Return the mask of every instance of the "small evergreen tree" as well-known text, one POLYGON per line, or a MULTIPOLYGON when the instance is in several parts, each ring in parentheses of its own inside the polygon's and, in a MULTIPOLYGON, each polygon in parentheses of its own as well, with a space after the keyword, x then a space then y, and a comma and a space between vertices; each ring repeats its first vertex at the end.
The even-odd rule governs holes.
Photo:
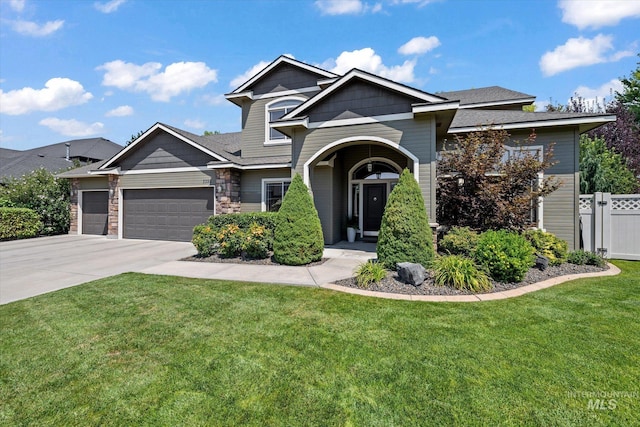
POLYGON ((324 247, 324 240, 320 221, 310 193, 299 174, 296 174, 291 183, 283 199, 281 207, 278 213, 278 220, 275 230, 273 247, 274 257, 277 262, 288 265, 304 265, 321 259, 324 247))
POLYGON ((397 263, 404 262, 418 263, 428 268, 431 264, 435 255, 432 234, 423 198, 418 184, 411 173, 406 168, 402 173, 397 184, 389 196, 383 216, 377 246, 377 255, 380 262, 384 264, 386 268, 394 269, 397 263))

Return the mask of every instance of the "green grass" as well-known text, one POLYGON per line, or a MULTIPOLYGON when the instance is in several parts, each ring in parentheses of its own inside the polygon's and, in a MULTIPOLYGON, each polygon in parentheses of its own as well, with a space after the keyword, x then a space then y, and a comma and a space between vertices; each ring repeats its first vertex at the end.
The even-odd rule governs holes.
POLYGON ((476 303, 424 303, 368 298, 316 289, 132 274, 125 274, 0 307, 0 425, 284 425, 360 425, 365 426, 454 425, 636 425, 640 407, 640 262, 615 262, 623 271, 621 276, 574 281, 511 300, 476 303), (589 397, 581 393, 629 393, 616 398, 615 409, 589 409, 589 397))

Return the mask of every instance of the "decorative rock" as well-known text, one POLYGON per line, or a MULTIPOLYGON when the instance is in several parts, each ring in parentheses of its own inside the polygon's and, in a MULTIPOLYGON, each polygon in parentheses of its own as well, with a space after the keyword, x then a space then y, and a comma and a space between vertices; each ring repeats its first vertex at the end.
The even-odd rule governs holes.
POLYGON ((397 264, 397 269, 400 280, 406 283, 410 284, 414 286, 418 286, 422 284, 427 277, 427 272, 424 267, 420 264, 405 262, 397 264))
POLYGON ((539 254, 536 254, 535 267, 541 271, 544 271, 549 265, 549 259, 539 254))

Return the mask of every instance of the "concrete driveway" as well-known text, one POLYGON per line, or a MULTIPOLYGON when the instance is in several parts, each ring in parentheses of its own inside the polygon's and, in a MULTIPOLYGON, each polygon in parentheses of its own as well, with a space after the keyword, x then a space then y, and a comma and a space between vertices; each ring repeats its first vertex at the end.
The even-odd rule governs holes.
POLYGON ((191 243, 141 240, 124 240, 108 239, 104 236, 72 235, 57 236, 4 242, 0 242, 0 305, 14 301, 76 285, 101 278, 131 271, 140 271, 195 254, 196 250, 191 243))

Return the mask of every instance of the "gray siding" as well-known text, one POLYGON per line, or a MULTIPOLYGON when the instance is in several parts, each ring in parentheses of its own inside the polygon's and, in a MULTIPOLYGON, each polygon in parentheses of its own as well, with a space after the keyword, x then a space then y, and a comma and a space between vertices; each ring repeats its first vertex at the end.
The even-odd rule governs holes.
POLYGON ((120 188, 174 188, 197 187, 207 187, 215 185, 215 170, 208 170, 204 171, 175 172, 167 173, 132 174, 120 176, 120 188))
POLYGON ((330 244, 339 239, 339 232, 337 238, 334 235, 334 222, 340 222, 340 218, 335 218, 333 210, 334 190, 335 190, 334 179, 332 168, 325 166, 315 168, 314 177, 315 177, 313 191, 314 202, 321 222, 325 244, 330 244))
MULTIPOLYGON (((317 152, 329 144, 347 137, 362 137, 361 141, 348 143, 352 145, 363 144, 366 150, 369 135, 384 138, 401 146, 417 157, 420 163, 419 170, 419 184, 431 219, 435 214, 435 207, 433 193, 431 188, 433 163, 435 159, 433 117, 427 116, 408 120, 392 121, 388 122, 327 128, 318 128, 309 130, 294 139, 292 166, 294 171, 302 175, 304 171, 304 163, 317 152)), ((338 146, 322 154, 316 161, 326 158, 331 152, 338 151, 343 146, 338 146)), ((344 159, 344 168, 347 172, 349 161, 344 159)), ((346 171, 342 179, 347 180, 346 171)), ((411 161, 409 165, 412 170, 413 166, 411 161)), ((357 160, 351 160, 352 164, 357 160)), ((312 188, 314 182, 312 177, 312 188)), ((400 153, 402 158, 405 156, 400 153)))
POLYGON ((412 112, 411 104, 419 101, 419 100, 392 92, 387 89, 358 80, 348 83, 348 84, 319 104, 313 107, 308 114, 310 122, 321 122, 330 120, 374 116, 388 114, 412 112))
POLYGON ((256 95, 275 92, 305 88, 317 86, 317 81, 324 77, 319 75, 285 63, 281 64, 249 88, 256 95))
POLYGON ((128 153, 124 159, 120 159, 117 166, 120 166, 122 170, 141 170, 150 169, 173 168, 196 166, 206 166, 207 163, 215 159, 198 149, 167 133, 159 130, 152 138, 134 149, 132 152, 128 153))
POLYGON ((108 179, 105 175, 100 177, 90 178, 83 178, 78 180, 79 185, 78 190, 95 190, 108 189, 109 187, 108 183, 108 179))
POLYGON ((291 178, 291 170, 287 168, 288 169, 275 169, 255 170, 243 171, 241 177, 241 212, 257 212, 261 211, 262 191, 262 179, 267 178, 291 178))

